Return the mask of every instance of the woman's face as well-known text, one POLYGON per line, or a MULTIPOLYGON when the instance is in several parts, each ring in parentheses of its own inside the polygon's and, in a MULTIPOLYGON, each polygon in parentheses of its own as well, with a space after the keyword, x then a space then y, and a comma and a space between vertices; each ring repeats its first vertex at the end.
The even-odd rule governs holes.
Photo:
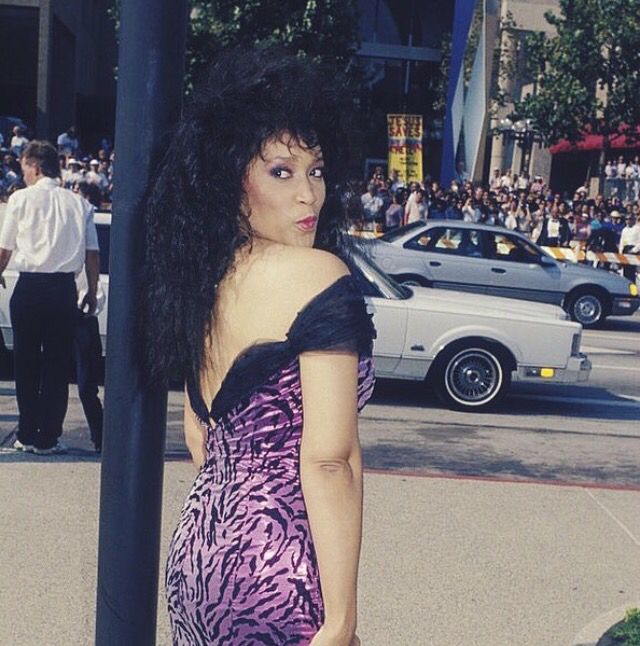
POLYGON ((323 173, 324 165, 320 148, 307 149, 286 136, 265 143, 263 150, 250 164, 245 182, 245 206, 254 236, 273 242, 294 246, 313 247, 319 215, 325 200, 326 191, 323 173))

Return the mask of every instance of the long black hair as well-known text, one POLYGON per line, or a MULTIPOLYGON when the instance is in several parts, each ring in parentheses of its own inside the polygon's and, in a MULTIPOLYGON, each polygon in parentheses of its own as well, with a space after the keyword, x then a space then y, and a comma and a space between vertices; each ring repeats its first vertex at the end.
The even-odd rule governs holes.
POLYGON ((284 135, 307 147, 321 146, 325 163, 326 200, 320 214, 315 246, 336 252, 345 245, 346 217, 340 201, 340 186, 346 167, 349 104, 348 97, 337 75, 279 49, 245 49, 231 49, 214 62, 186 108, 150 191, 146 207, 145 310, 143 318, 148 372, 153 380, 181 379, 198 386, 204 359, 205 338, 210 334, 217 285, 232 267, 236 251, 245 244, 251 244, 251 226, 241 207, 244 195, 243 185, 250 162, 261 153, 265 143, 284 135))

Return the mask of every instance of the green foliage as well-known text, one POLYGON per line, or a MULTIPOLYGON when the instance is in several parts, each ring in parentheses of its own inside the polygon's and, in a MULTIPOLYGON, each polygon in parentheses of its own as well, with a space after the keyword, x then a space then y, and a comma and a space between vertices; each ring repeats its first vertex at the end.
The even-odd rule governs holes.
MULTIPOLYGON (((300 56, 307 56, 317 61, 330 63, 345 71, 351 71, 351 59, 359 47, 357 0, 244 0, 190 0, 190 17, 187 44, 185 87, 187 94, 191 91, 194 80, 221 49, 236 45, 279 44, 300 56)), ((120 0, 114 0, 110 13, 118 30, 120 0)))
POLYGON ((532 117, 548 142, 553 143, 561 139, 576 141, 587 131, 607 137, 618 132, 624 132, 629 139, 636 139, 636 128, 640 122, 640 0, 560 0, 560 13, 555 15, 549 12, 545 15, 547 22, 555 28, 556 36, 546 37, 542 34, 532 34, 526 41, 528 71, 537 82, 536 93, 515 104, 515 116, 532 117))
POLYGON ((627 610, 624 621, 621 626, 614 631, 613 636, 616 640, 621 640, 621 646, 640 646, 640 609, 636 608, 627 610))
POLYGON ((448 79, 451 62, 452 48, 452 36, 451 32, 444 32, 440 43, 441 59, 437 74, 434 79, 434 99, 431 107, 434 113, 439 114, 444 114, 446 107, 448 84, 448 79))

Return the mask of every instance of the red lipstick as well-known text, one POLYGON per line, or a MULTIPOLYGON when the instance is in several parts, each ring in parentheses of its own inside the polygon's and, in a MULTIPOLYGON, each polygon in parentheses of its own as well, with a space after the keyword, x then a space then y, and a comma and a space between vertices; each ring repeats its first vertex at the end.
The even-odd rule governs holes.
POLYGON ((306 217, 297 221, 296 223, 299 228, 304 231, 312 231, 316 226, 318 219, 318 217, 314 215, 310 215, 306 217))

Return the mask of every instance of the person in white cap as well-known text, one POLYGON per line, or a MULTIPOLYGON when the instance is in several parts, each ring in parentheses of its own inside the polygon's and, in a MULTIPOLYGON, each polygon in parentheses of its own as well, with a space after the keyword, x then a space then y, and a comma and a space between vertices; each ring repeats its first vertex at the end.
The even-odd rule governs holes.
POLYGON ((63 178, 64 186, 66 188, 73 188, 73 186, 84 181, 84 174, 81 170, 81 163, 72 157, 67 160, 67 172, 63 178))
POLYGON ((91 159, 89 163, 91 169, 85 173, 84 179, 87 183, 94 184, 100 189, 101 194, 104 194, 109 184, 107 177, 99 171, 99 161, 96 159, 91 159))

